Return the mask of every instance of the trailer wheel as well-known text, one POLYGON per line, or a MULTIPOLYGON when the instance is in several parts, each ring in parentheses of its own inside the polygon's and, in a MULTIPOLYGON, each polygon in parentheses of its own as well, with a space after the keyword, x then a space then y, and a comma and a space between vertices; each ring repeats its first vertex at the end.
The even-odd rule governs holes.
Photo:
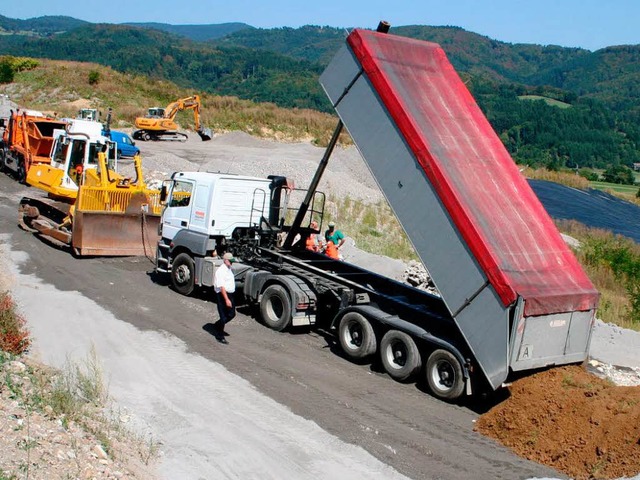
POLYGON ((419 351, 413 339, 406 333, 396 330, 390 330, 383 336, 380 347, 380 354, 384 369, 391 377, 398 381, 406 381, 420 369, 421 365, 421 359, 419 351))
POLYGON ((277 331, 282 331, 288 327, 291 322, 292 316, 292 307, 290 298, 285 288, 280 285, 270 285, 265 290, 262 295, 260 303, 260 310, 261 316, 265 324, 270 328, 277 331))
POLYGON ((180 253, 172 263, 171 273, 171 277, 174 288, 180 293, 184 295, 189 295, 193 292, 195 283, 195 268, 193 259, 186 253, 180 253))
POLYGON ((341 318, 339 326, 339 342, 344 352, 352 359, 362 359, 368 357, 376 352, 376 337, 373 328, 368 320, 362 314, 355 312, 348 312, 341 318))
POLYGON ((438 349, 431 353, 428 359, 426 369, 426 374, 429 387, 435 396, 447 400, 454 400, 458 398, 463 394, 465 385, 464 377, 462 367, 457 359, 453 354, 446 350, 438 349))

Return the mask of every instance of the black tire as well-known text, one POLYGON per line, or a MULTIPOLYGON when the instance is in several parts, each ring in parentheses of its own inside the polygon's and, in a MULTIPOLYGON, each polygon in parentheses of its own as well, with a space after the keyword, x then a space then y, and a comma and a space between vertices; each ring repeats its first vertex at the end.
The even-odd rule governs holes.
POLYGON ((260 313, 265 325, 274 330, 279 331, 283 331, 290 325, 292 318, 292 309, 291 300, 288 293, 284 287, 280 285, 275 284, 267 287, 263 293, 260 302, 260 313))
POLYGON ((431 353, 428 359, 425 371, 429 388, 436 397, 449 401, 457 399, 463 394, 465 387, 465 382, 462 367, 458 360, 453 354, 446 350, 438 349, 431 353))
POLYGON ((421 367, 421 358, 420 353, 413 339, 406 333, 396 330, 390 330, 383 336, 380 347, 380 354, 383 366, 386 372, 394 379, 401 382, 409 380, 421 367))
POLYGON ((17 178, 18 182, 22 184, 26 184, 26 180, 27 174, 24 159, 21 157, 18 158, 17 173, 17 178))
POLYGON ((349 358, 361 360, 368 357, 376 352, 377 341, 374 330, 370 323, 364 316, 357 312, 348 312, 341 318, 339 326, 339 341, 343 350, 349 358))
POLYGON ((193 260, 187 253, 180 253, 174 260, 172 263, 171 273, 171 277, 174 288, 180 293, 187 296, 193 292, 195 285, 195 265, 193 260))

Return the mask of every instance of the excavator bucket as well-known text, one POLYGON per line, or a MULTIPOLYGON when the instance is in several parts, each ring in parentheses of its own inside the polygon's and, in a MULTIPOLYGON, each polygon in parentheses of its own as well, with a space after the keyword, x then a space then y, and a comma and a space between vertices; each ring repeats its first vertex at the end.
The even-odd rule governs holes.
POLYGON ((197 132, 203 141, 207 141, 212 139, 213 135, 212 130, 208 128, 201 128, 201 129, 197 131, 197 132))
POLYGON ((124 211, 90 210, 76 209, 73 220, 73 236, 71 245, 77 255, 81 256, 94 255, 117 256, 155 256, 155 247, 159 239, 158 230, 160 216, 149 203, 149 197, 142 192, 138 192, 133 195, 124 211))

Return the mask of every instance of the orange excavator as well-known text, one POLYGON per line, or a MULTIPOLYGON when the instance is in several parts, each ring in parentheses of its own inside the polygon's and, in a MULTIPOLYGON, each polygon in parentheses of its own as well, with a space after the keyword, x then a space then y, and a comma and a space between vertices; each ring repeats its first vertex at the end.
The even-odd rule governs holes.
POLYGON ((186 141, 187 135, 177 131, 179 127, 174 121, 176 114, 180 111, 189 109, 193 110, 196 131, 203 141, 211 140, 213 131, 200 125, 200 116, 201 102, 198 94, 193 96, 177 100, 171 103, 166 108, 156 107, 149 108, 146 116, 136 118, 135 125, 138 130, 133 132, 133 138, 144 141, 155 140, 186 141))

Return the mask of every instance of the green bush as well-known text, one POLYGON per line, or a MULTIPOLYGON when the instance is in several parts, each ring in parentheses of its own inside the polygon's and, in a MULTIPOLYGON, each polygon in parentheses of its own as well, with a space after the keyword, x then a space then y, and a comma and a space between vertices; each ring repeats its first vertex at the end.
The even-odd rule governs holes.
POLYGON ((583 168, 578 171, 578 174, 589 181, 597 181, 601 178, 600 177, 598 173, 592 170, 583 168))
POLYGON ((0 83, 10 83, 14 81, 15 73, 9 61, 4 58, 0 60, 0 83))
POLYGON ((584 258, 590 265, 606 265, 611 269, 617 281, 621 282, 627 292, 631 308, 629 315, 631 322, 640 325, 640 254, 632 245, 632 241, 618 237, 608 239, 589 237, 583 245, 584 258))
POLYGON ((37 61, 33 59, 25 57, 0 56, 0 83, 10 83, 14 81, 15 75, 18 72, 32 69, 39 65, 37 61))
POLYGON ((88 77, 88 81, 90 85, 97 85, 100 79, 100 74, 97 70, 92 70, 91 72, 90 70, 88 77))

